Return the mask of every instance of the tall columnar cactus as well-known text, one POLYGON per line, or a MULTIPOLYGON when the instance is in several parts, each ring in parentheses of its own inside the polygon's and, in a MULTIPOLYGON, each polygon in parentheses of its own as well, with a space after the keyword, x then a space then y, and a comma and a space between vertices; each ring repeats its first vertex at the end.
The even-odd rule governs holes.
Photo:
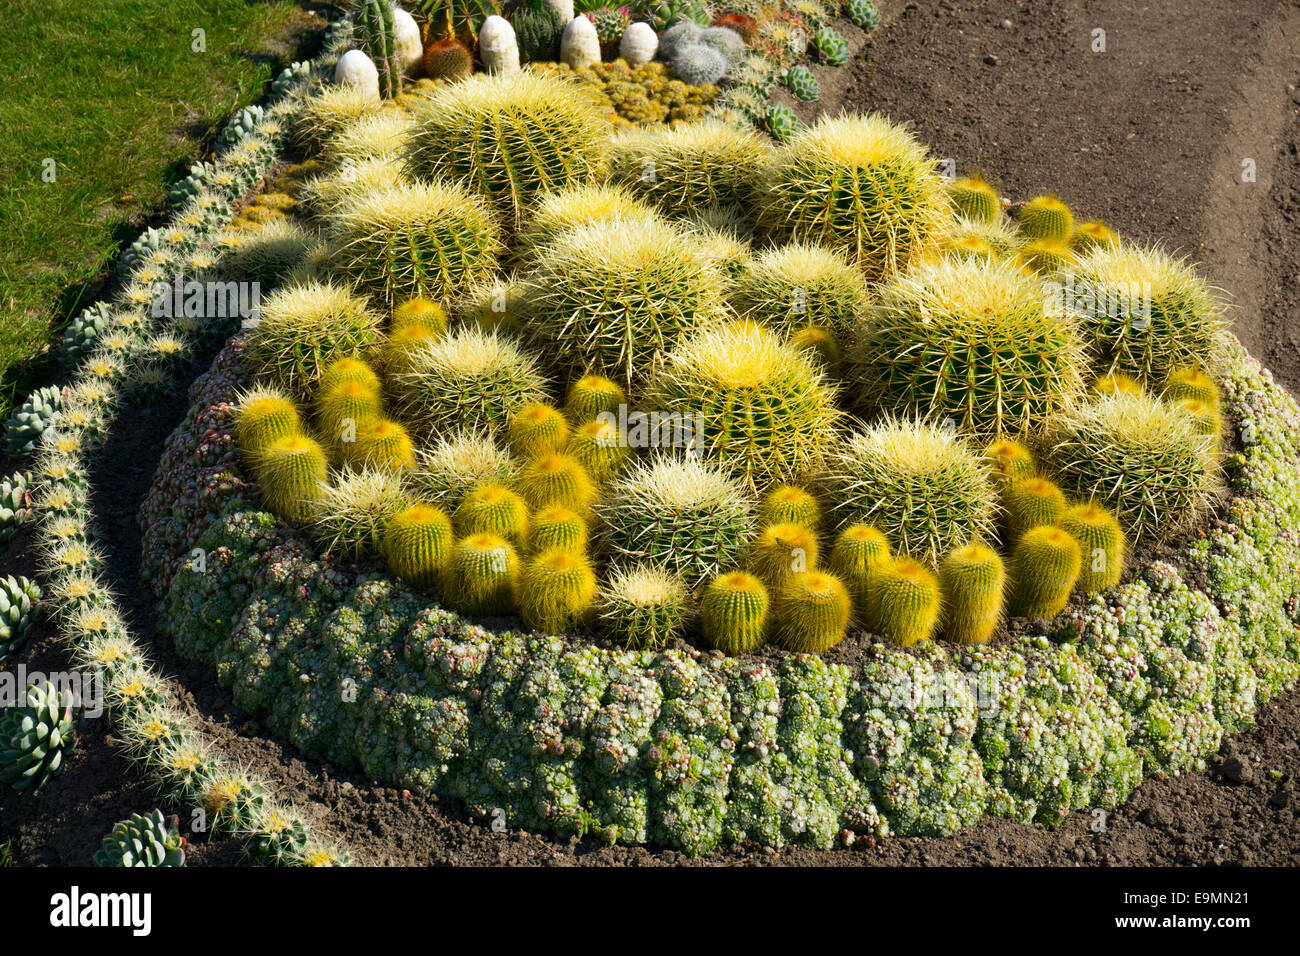
POLYGON ((1075 538, 1059 527, 1041 526, 1025 533, 1016 544, 1011 556, 1012 612, 1031 619, 1052 619, 1063 610, 1080 575, 1082 558, 1079 544, 1075 538))
POLYGON ((851 600, 846 587, 835 575, 821 571, 807 571, 791 577, 775 589, 773 642, 789 651, 809 653, 823 653, 837 645, 844 638, 851 616, 851 600))
POLYGON ((429 504, 417 503, 393 516, 386 524, 381 547, 381 552, 390 571, 403 580, 417 587, 430 588, 435 586, 449 563, 454 542, 451 524, 445 512, 429 504))
POLYGON ((868 311, 868 292, 862 277, 839 253, 813 244, 791 243, 769 250, 755 260, 738 278, 729 295, 730 302, 742 316, 789 331, 812 325, 827 327, 846 341, 868 311))
POLYGON ((524 459, 531 459, 560 451, 569 438, 569 425, 562 413, 554 407, 544 403, 534 403, 519 410, 511 418, 508 433, 509 449, 517 456, 524 459))
POLYGON ((919 562, 907 557, 898 557, 882 565, 873 576, 873 585, 868 595, 864 623, 868 630, 886 636, 892 643, 905 647, 929 640, 939 624, 941 609, 941 592, 938 580, 930 570, 919 562))
POLYGON ((561 548, 556 548, 534 556, 526 563, 521 575, 519 591, 519 607, 521 618, 527 627, 547 633, 557 634, 571 632, 586 625, 590 621, 597 590, 596 576, 585 554, 561 548))
POLYGON ((764 527, 777 524, 795 524, 807 528, 815 534, 820 531, 822 516, 820 504, 815 496, 805 488, 789 485, 781 485, 767 493, 761 503, 758 517, 760 525, 764 527))
POLYGON ((5 663, 26 641, 34 610, 41 597, 40 587, 25 577, 16 578, 12 576, 0 580, 0 664, 5 663))
POLYGON ((752 653, 762 646, 767 634, 770 602, 767 588, 759 578, 744 571, 732 571, 717 577, 705 587, 701 601, 700 623, 704 640, 708 646, 731 655, 752 653))
POLYGON ((1046 307, 1042 285, 1008 262, 983 263, 947 258, 922 264, 883 287, 850 353, 850 365, 862 382, 860 404, 955 419, 961 425, 987 436, 1041 431, 1044 422, 1082 391, 1082 350, 1074 326, 1046 307))
POLYGON ((689 439, 703 456, 718 463, 757 488, 811 476, 820 466, 840 419, 831 388, 819 367, 773 332, 750 322, 740 321, 701 331, 670 352, 650 384, 649 394, 652 407, 680 415, 692 430, 689 439))
POLYGON ((598 494, 595 485, 584 467, 573 456, 552 453, 537 458, 525 465, 520 474, 517 484, 520 493, 533 509, 540 509, 549 505, 560 505, 586 517, 598 494))
POLYGON ((439 39, 447 37, 455 37, 471 45, 475 42, 482 26, 489 16, 499 13, 497 0, 416 0, 414 6, 428 24, 427 31, 429 39, 439 39))
POLYGON ((16 790, 37 792, 52 778, 62 771, 67 753, 75 746, 76 727, 72 706, 63 702, 59 691, 51 684, 29 687, 24 705, 4 708, 0 713, 0 782, 7 783, 16 790))
POLYGON ((489 74, 505 76, 517 75, 521 68, 521 54, 514 29, 508 20, 495 14, 485 19, 480 32, 478 48, 478 52, 485 69, 489 74))
POLYGON ((560 42, 560 59, 566 64, 576 69, 592 66, 601 62, 601 53, 599 39, 596 27, 586 16, 572 18, 562 32, 560 42))
POLYGON ((328 468, 324 452, 316 442, 304 435, 292 435, 272 442, 256 458, 255 471, 263 499, 275 514, 292 521, 304 521, 308 519, 321 495, 321 486, 328 478, 328 468))
POLYGON ((451 558, 443 572, 440 591, 448 607, 461 613, 484 616, 510 613, 516 608, 519 579, 519 563, 516 551, 505 539, 489 534, 474 534, 458 541, 453 548, 451 558))
POLYGON ((535 554, 557 548, 586 553, 589 536, 588 524, 579 514, 561 505, 548 505, 536 511, 531 519, 528 543, 528 551, 535 554))
POLYGON ((771 148, 752 130, 742 130, 714 120, 705 120, 698 123, 643 128, 629 131, 618 136, 611 142, 611 178, 676 217, 690 214, 705 206, 735 204, 746 207, 753 203, 771 148))
POLYGON ((680 578, 658 567, 642 564, 626 569, 616 569, 600 589, 595 611, 596 619, 605 636, 619 645, 631 649, 660 649, 671 643, 683 630, 688 607, 688 594, 680 578))
POLYGON ((815 125, 799 133, 779 151, 770 168, 759 207, 760 223, 771 238, 820 243, 843 252, 873 281, 888 278, 935 249, 952 214, 942 179, 921 145, 903 128, 875 115, 822 117, 815 125))
POLYGON ((994 188, 977 175, 956 180, 947 186, 947 194, 957 213, 970 222, 991 223, 1001 218, 1002 214, 1001 202, 994 188))
POLYGON ((1185 263, 1160 249, 1119 244, 1095 247, 1073 266, 1064 287, 1064 304, 1077 322, 1093 363, 1108 371, 1131 374, 1146 382, 1158 383, 1176 369, 1195 366, 1213 371, 1221 361, 1225 324, 1220 303, 1205 281, 1185 263))
POLYGON ((358 24, 364 49, 374 63, 378 72, 380 91, 383 98, 390 99, 398 95, 401 89, 404 66, 398 52, 392 0, 363 0, 358 24))
POLYGON ((971 539, 992 539, 997 511, 996 495, 984 463, 955 433, 927 423, 908 419, 886 419, 837 445, 828 457, 827 468, 820 481, 825 490, 823 500, 832 503, 833 514, 842 524, 865 523, 880 529, 898 553, 936 562, 951 549, 971 539))
POLYGON ((1030 529, 1039 526, 1056 524, 1068 509, 1065 495, 1055 483, 1039 475, 1010 482, 1003 492, 1003 503, 1009 540, 1014 541, 1030 529))
POLYGON ((63 399, 61 390, 54 386, 47 386, 34 391, 21 406, 14 410, 6 425, 6 439, 8 454, 12 457, 20 457, 33 453, 44 432, 54 424, 62 408, 63 399))
POLYGON ((462 498, 454 514, 456 531, 460 537, 485 533, 506 539, 516 550, 522 549, 528 540, 529 528, 529 511, 527 503, 521 496, 500 484, 480 484, 462 498))
POLYGON ((1024 445, 1011 439, 1001 438, 993 441, 984 452, 984 460, 988 464, 991 477, 1000 484, 1004 486, 1010 482, 1035 476, 1037 472, 1037 466, 1033 453, 1024 445))
POLYGON ((146 815, 136 813, 115 825, 111 833, 104 838, 100 849, 94 856, 95 865, 101 867, 179 867, 185 864, 185 838, 179 833, 177 816, 169 820, 157 809, 146 815))
POLYGON ((748 568, 772 588, 779 589, 796 575, 818 569, 819 548, 816 536, 810 529, 800 524, 783 523, 765 527, 751 546, 748 568))
POLYGON ((989 641, 1002 618, 1005 599, 1006 575, 1002 560, 996 552, 982 544, 971 543, 949 553, 940 565, 939 578, 943 604, 944 631, 951 640, 964 644, 981 644, 989 641))
POLYGON ((1091 502, 1076 505, 1067 510, 1058 522, 1059 526, 1078 542, 1081 549, 1081 569, 1077 585, 1084 593, 1091 594, 1118 584, 1123 572, 1126 552, 1126 540, 1117 520, 1109 511, 1091 502))

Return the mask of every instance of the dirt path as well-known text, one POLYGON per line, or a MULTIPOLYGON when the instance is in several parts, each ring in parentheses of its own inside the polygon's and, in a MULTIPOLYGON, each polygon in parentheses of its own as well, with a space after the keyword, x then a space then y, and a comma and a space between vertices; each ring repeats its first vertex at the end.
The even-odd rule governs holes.
MULTIPOLYGON (((869 36, 847 25, 856 65, 838 71, 815 66, 823 91, 819 109, 877 109, 912 122, 919 136, 963 170, 981 170, 1013 197, 1054 189, 1087 217, 1104 219, 1129 237, 1161 241, 1204 263, 1209 276, 1232 297, 1239 336, 1295 390, 1300 384, 1300 2, 1245 0, 1215 7, 1184 0, 1101 0, 928 0, 916 3, 883 0, 884 25, 869 36), (1091 52, 1094 28, 1106 30, 1106 53, 1091 52), (1255 160, 1255 182, 1242 182, 1242 159, 1255 160)), ((521 831, 494 834, 433 799, 399 794, 303 761, 291 748, 254 734, 210 675, 179 661, 148 625, 149 608, 135 582, 139 544, 134 514, 175 413, 154 411, 126 422, 99 475, 105 532, 116 541, 111 564, 154 657, 173 675, 224 751, 254 766, 353 848, 359 862, 558 865, 771 864, 1286 864, 1299 859, 1300 691, 1260 709, 1258 730, 1227 742, 1208 772, 1146 782, 1127 804, 1103 820, 1077 813, 1052 831, 990 819, 949 839, 907 838, 832 852, 724 850, 693 862, 676 853, 550 839, 521 831)), ((20 862, 84 864, 111 823, 148 805, 149 793, 121 760, 101 724, 90 728, 63 778, 34 800, 0 793, 0 842, 11 837, 20 862)), ((29 667, 66 667, 65 652, 42 623, 30 646, 29 667)), ((239 859, 228 845, 195 846, 192 861, 226 863, 239 859)), ((0 558, 0 574, 32 572, 18 547, 0 558)))

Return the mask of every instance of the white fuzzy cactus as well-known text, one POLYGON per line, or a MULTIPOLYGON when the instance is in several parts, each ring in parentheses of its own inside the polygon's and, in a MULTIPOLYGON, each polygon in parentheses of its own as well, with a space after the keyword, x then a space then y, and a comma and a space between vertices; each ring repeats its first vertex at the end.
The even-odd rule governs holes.
POLYGON ((490 74, 509 75, 519 73, 521 69, 518 45, 514 29, 506 19, 498 15, 493 15, 486 18, 479 32, 478 52, 485 68, 490 74))
POLYGON ((577 68, 601 62, 601 52, 595 24, 584 15, 570 19, 561 36, 561 60, 572 67, 577 68))
POLYGON ((353 49, 343 54, 338 61, 334 74, 334 83, 338 85, 352 85, 373 93, 373 97, 377 102, 380 98, 378 70, 371 58, 361 50, 353 49))
POLYGON ((545 7, 555 13, 561 23, 567 24, 574 18, 575 14, 574 4, 573 0, 544 0, 545 7))
POLYGON ((658 46, 658 36, 650 25, 644 22, 634 22, 628 26, 620 42, 619 51, 621 57, 633 68, 647 64, 655 57, 658 46))
POLYGON ((418 72, 423 56, 423 46, 420 29, 414 18, 408 12, 395 7, 393 12, 394 42, 395 51, 404 71, 410 76, 418 72))

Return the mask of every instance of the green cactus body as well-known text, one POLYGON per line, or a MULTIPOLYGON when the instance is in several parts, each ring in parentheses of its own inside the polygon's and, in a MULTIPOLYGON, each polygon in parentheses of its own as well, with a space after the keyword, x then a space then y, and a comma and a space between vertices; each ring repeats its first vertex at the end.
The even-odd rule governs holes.
POLYGON ((626 396, 622 388, 608 378, 598 375, 587 375, 578 379, 570 386, 564 411, 570 423, 575 427, 594 420, 601 414, 617 415, 619 408, 626 404, 626 396))
POLYGON ((1018 260, 1041 276, 1050 276, 1067 271, 1076 260, 1076 256, 1065 242, 1054 239, 1036 239, 1028 242, 1021 248, 1018 260))
POLYGON ((1011 482, 1004 491, 1003 497, 1009 540, 1014 541, 1031 528, 1057 523, 1066 510, 1067 504, 1064 494, 1059 487, 1047 479, 1040 477, 1032 477, 1011 482))
POLYGON ((457 533, 461 537, 485 533, 504 538, 517 550, 522 549, 528 540, 529 528, 529 511, 527 503, 521 496, 499 484, 488 483, 478 485, 460 501, 454 516, 457 533))
POLYGON ((982 223, 992 223, 1001 218, 1002 208, 1000 200, 995 189, 980 177, 969 177, 956 180, 947 186, 947 194, 958 214, 968 221, 982 223))
POLYGON ((601 589, 596 605, 596 617, 600 628, 608 638, 620 646, 632 649, 662 649, 683 632, 688 604, 688 594, 680 578, 660 568, 649 565, 637 565, 630 569, 615 571, 601 589))
POLYGON ((26 521, 31 512, 31 496, 28 476, 21 471, 0 480, 0 551, 7 547, 17 533, 18 526, 26 521))
POLYGON ((365 0, 360 12, 360 28, 363 48, 378 69, 381 95, 387 100, 400 94, 403 72, 401 63, 396 51, 393 7, 390 0, 365 0))
POLYGON ((556 549, 585 553, 589 536, 587 521, 571 509, 558 505, 548 505, 538 510, 532 517, 529 536, 529 551, 534 554, 556 549))
POLYGON ((1050 526, 1042 526, 1028 530, 1016 543, 1011 558, 1012 612, 1030 619, 1052 619, 1063 610, 1080 575, 1082 559, 1080 546, 1077 540, 1061 528, 1050 526))
POLYGON ((274 442, 303 432, 303 425, 295 404, 286 395, 267 392, 250 396, 250 400, 241 402, 234 430, 234 437, 241 451, 250 458, 256 456, 274 442))
POLYGON ((315 394, 319 397, 327 395, 337 388, 345 384, 353 384, 372 394, 381 394, 382 388, 380 379, 368 362, 356 356, 345 356, 330 363, 323 371, 315 387, 315 394))
POLYGON ((778 143, 788 143, 800 129, 801 125, 797 116, 791 108, 783 104, 773 104, 764 110, 762 118, 762 126, 778 143))
POLYGON ((41 590, 36 584, 25 577, 16 578, 12 576, 0 580, 0 664, 6 662, 26 641, 34 610, 41 597, 41 590))
POLYGON ((251 830, 262 813, 267 802, 267 796, 261 784, 240 772, 218 772, 212 776, 205 791, 201 794, 201 801, 213 833, 234 835, 245 833, 251 830))
POLYGON ((989 641, 1002 618, 1005 598, 1006 576, 1003 562, 997 553, 984 545, 973 543, 949 553, 939 567, 939 580, 943 603, 944 631, 951 640, 964 644, 983 644, 989 641))
POLYGON ((1054 195, 1044 195, 1033 199, 1020 208, 1017 218, 1018 225, 1021 232, 1032 239, 1049 239, 1067 243, 1072 234, 1074 225, 1072 214, 1067 205, 1054 195))
POLYGON ((415 467, 414 445, 405 428, 399 423, 383 418, 369 418, 358 423, 355 443, 343 443, 343 458, 346 463, 358 468, 377 468, 396 475, 409 474, 415 467))
POLYGON ((860 323, 868 308, 867 286, 857 271, 837 252, 811 243, 790 243, 763 253, 737 279, 728 297, 739 315, 785 331, 790 331, 808 325, 825 326, 836 335, 847 338, 860 323))
POLYGON ((377 418, 383 413, 383 403, 380 394, 369 390, 357 382, 345 381, 326 392, 320 393, 316 406, 316 421, 319 432, 336 459, 352 460, 359 457, 355 447, 362 425, 377 418))
POLYGON ((1191 367, 1173 369, 1164 383, 1163 396, 1167 401, 1176 402, 1183 400, 1190 400, 1202 403, 1207 408, 1218 409, 1220 405, 1220 392, 1214 381, 1199 368, 1191 367))
POLYGON ((1216 406, 1209 406, 1199 400, 1184 398, 1173 402, 1174 409, 1187 417, 1196 433, 1206 438, 1212 445, 1216 454, 1222 439, 1223 429, 1222 418, 1216 406))
POLYGON ((523 459, 532 459, 560 451, 569 437, 569 425, 560 411, 544 403, 534 403, 521 408, 511 419, 508 435, 508 442, 512 453, 523 459))
POLYGON ((1057 524, 1079 543, 1081 551, 1081 567, 1077 585, 1086 595, 1101 591, 1118 584, 1123 571, 1126 554, 1125 537, 1114 515, 1094 503, 1077 504, 1067 510, 1057 524))
POLYGON ((704 590, 701 600, 700 623, 704 640, 711 647, 730 655, 748 654, 757 650, 766 640, 769 609, 768 589, 758 577, 743 571, 733 571, 715 578, 704 590))
POLYGON ((775 590, 773 642, 790 651, 808 653, 823 653, 837 645, 845 635, 852 613, 851 598, 843 582, 833 575, 822 571, 808 571, 790 576, 775 590))
POLYGON ((842 351, 835 337, 826 327, 809 325, 799 329, 790 336, 789 341, 791 346, 810 355, 822 368, 828 376, 837 377, 841 374, 842 362, 842 351))
POLYGON ((624 33, 631 22, 628 12, 624 8, 605 6, 597 9, 587 15, 592 21, 596 29, 597 38, 601 48, 602 60, 613 60, 617 55, 620 42, 624 33))
POLYGON ((437 303, 421 297, 416 297, 402 302, 393 310, 392 323, 392 331, 413 327, 422 329, 435 338, 441 337, 447 331, 448 319, 446 310, 437 303))
POLYGON ((547 633, 556 634, 572 632, 584 626, 590 618, 597 590, 596 577, 586 556, 566 549, 556 548, 536 555, 526 563, 521 576, 519 592, 519 606, 521 618, 526 626, 547 633))
POLYGON ((764 497, 761 503, 758 516, 760 525, 765 526, 780 524, 796 524, 808 529, 815 534, 820 531, 822 516, 820 504, 812 493, 803 488, 790 485, 783 485, 775 488, 764 497))
POLYGON ((250 856, 258 865, 271 866, 293 866, 299 864, 307 847, 308 837, 306 826, 302 820, 288 816, 278 811, 272 810, 264 815, 252 832, 249 847, 250 856))
POLYGON ((0 711, 0 782, 7 783, 16 790, 37 792, 53 777, 62 771, 67 753, 75 746, 75 725, 72 706, 62 706, 59 693, 51 684, 29 687, 24 706, 11 706, 0 711))
POLYGON ((816 31, 813 38, 813 42, 826 64, 836 67, 846 65, 850 58, 850 48, 847 39, 841 34, 829 26, 824 26, 816 31))
POLYGON ((309 519, 321 494, 321 484, 327 480, 328 470, 324 452, 316 442, 302 435, 294 435, 274 441, 257 457, 255 470, 264 501, 274 513, 288 520, 301 522, 309 519))
MULTIPOLYGON (((511 13, 510 22, 515 31, 521 63, 542 62, 559 62, 560 40, 565 24, 561 23, 558 15, 550 8, 533 9, 522 7, 511 13)), ((599 39, 599 24, 597 28, 599 39)))
POLYGON ((451 559, 443 574, 441 588, 443 598, 449 607, 461 613, 482 616, 507 614, 515 609, 519 582, 519 563, 515 549, 503 538, 488 534, 474 534, 459 540, 454 546, 451 559))
POLYGON ((628 459, 628 449, 622 442, 617 428, 607 420, 590 421, 576 429, 569 440, 566 453, 581 465, 595 483, 603 483, 617 476, 628 459))
POLYGON ((764 528, 751 547, 749 562, 750 570, 758 576, 775 592, 795 575, 818 569, 818 542, 815 534, 805 526, 787 523, 772 525, 764 528))
MULTIPOLYGON (((426 47, 423 57, 423 67, 426 76, 432 79, 459 80, 470 76, 473 71, 473 55, 469 48, 457 39, 449 37, 437 40, 426 47)), ((522 59, 523 47, 521 42, 520 48, 522 59)))
POLYGON ((892 559, 889 543, 885 535, 876 528, 862 523, 845 527, 837 536, 828 559, 828 566, 845 584, 849 591, 853 604, 855 621, 860 624, 864 623, 875 574, 892 559))
POLYGON ((95 865, 101 867, 179 867, 185 864, 185 839, 178 831, 178 817, 172 816, 170 823, 158 809, 146 815, 135 814, 115 825, 94 856, 95 865))
POLYGON ((550 454, 534 460, 524 467, 519 477, 517 485, 520 493, 533 509, 539 509, 548 505, 560 505, 584 516, 589 515, 591 503, 597 498, 597 490, 585 469, 570 455, 550 454))
POLYGON ((382 357, 386 375, 394 375, 410 371, 417 354, 438 339, 436 334, 421 326, 413 324, 393 327, 383 348, 382 357))
POLYGON ((820 87, 815 77, 807 67, 800 65, 795 65, 788 70, 785 79, 786 85, 797 98, 803 101, 816 101, 820 95, 820 87))
POLYGON ((1014 481, 1034 477, 1037 473, 1037 466, 1033 455, 1028 448, 1019 442, 1006 438, 996 440, 985 449, 984 457, 993 478, 1004 485, 1014 481))
POLYGON ((1070 237, 1069 244, 1071 248, 1077 255, 1081 255, 1099 246, 1114 246, 1119 244, 1119 235, 1099 220, 1078 225, 1070 237))
POLYGON ((742 130, 714 120, 705 120, 697 123, 645 128, 626 132, 614 139, 611 148, 611 179, 670 215, 688 216, 706 207, 752 204, 771 147, 754 130, 742 130))
POLYGON ((110 319, 107 305, 101 302, 90 306, 69 321, 61 336, 60 361, 66 369, 75 368, 93 349, 97 338, 108 327, 110 319))
POLYGON ((881 634, 896 645, 906 647, 930 640, 940 621, 941 595, 939 583, 934 574, 922 564, 910 558, 900 557, 887 562, 875 572, 868 598, 865 625, 872 632, 881 634))
POLYGON ((451 523, 446 514, 438 508, 423 503, 413 505, 394 516, 385 527, 381 551, 389 569, 399 578, 417 587, 428 588, 434 587, 450 561, 454 540, 451 523))
POLYGON ((860 28, 869 31, 875 29, 880 23, 881 18, 878 10, 872 0, 849 0, 845 5, 845 15, 860 28))

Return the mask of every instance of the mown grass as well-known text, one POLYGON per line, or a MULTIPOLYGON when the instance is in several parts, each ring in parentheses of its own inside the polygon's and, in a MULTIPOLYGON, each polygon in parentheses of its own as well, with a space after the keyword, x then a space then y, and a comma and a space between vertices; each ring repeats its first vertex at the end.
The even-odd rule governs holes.
POLYGON ((295 34, 312 23, 295 0, 6 0, 0 19, 0 63, 5 64, 5 82, 0 85, 0 333, 0 423, 14 395, 21 397, 38 377, 48 373, 54 337, 67 318, 95 298, 109 262, 164 202, 168 184, 186 175, 189 165, 231 112, 258 96, 266 80, 294 55, 295 34), (193 50, 195 29, 204 30, 205 52, 193 50), (54 182, 46 182, 47 160, 53 160, 54 182))

